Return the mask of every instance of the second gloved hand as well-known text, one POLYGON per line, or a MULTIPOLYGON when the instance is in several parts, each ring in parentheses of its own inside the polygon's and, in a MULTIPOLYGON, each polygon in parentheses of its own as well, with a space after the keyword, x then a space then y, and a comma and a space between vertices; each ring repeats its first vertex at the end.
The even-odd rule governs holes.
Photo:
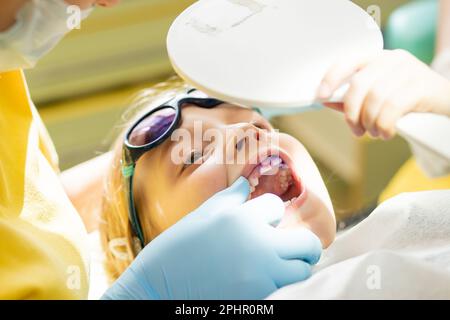
POLYGON ((199 208, 182 219, 148 244, 131 265, 105 294, 102 299, 263 299, 280 287, 307 279, 311 274, 311 265, 318 262, 321 252, 321 244, 319 239, 307 229, 291 230, 277 229, 271 225, 280 219, 284 213, 284 205, 280 198, 267 194, 248 202, 249 188, 247 179, 240 178, 233 186, 217 194, 199 208))

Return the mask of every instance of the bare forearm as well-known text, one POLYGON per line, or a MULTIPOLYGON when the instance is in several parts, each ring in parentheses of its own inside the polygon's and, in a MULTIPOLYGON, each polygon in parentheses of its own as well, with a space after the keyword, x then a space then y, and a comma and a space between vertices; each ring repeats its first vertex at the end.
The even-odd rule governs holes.
POLYGON ((101 208, 101 201, 103 190, 103 181, 110 165, 111 153, 107 153, 103 155, 78 165, 68 170, 64 171, 61 175, 61 180, 68 196, 79 213, 86 227, 89 232, 97 229, 99 220, 98 219, 101 208))
POLYGON ((447 49, 450 49, 450 0, 440 0, 439 5, 439 21, 438 25, 437 44, 437 52, 438 54, 442 52, 447 49))

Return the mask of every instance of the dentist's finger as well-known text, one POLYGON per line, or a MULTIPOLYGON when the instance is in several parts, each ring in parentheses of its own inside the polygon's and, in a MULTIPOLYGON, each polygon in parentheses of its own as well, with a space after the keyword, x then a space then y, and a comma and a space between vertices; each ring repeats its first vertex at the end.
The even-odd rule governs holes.
MULTIPOLYGON (((367 129, 364 125, 362 119, 363 108, 367 99, 379 99, 380 94, 377 90, 377 83, 384 80, 390 69, 384 60, 380 59, 369 64, 366 67, 352 77, 349 89, 344 98, 344 111, 347 121, 354 130, 355 133, 364 133, 367 129)), ((382 101, 378 102, 374 102, 381 104, 382 101)))
POLYGON ((311 276, 311 265, 303 261, 299 260, 281 260, 279 266, 274 275, 275 284, 279 288, 295 283, 303 281, 307 279, 311 276))
POLYGON ((250 192, 250 186, 248 181, 245 177, 241 177, 233 183, 230 187, 216 194, 204 203, 195 211, 204 212, 217 212, 217 208, 224 210, 235 207, 239 206, 246 202, 249 196, 250 192))
POLYGON ((294 259, 301 260, 313 265, 319 261, 322 251, 322 244, 319 238, 309 230, 305 228, 297 228, 293 229, 276 229, 273 241, 274 241, 275 249, 281 258, 290 260, 294 259))
POLYGON ((384 103, 381 110, 379 115, 376 121, 376 127, 380 134, 382 138, 386 140, 391 139, 395 136, 396 132, 396 125, 398 120, 408 112, 408 105, 409 101, 401 97, 397 96, 394 98, 388 98, 384 103))
POLYGON ((343 112, 344 110, 344 104, 342 103, 323 103, 324 106, 328 108, 332 109, 336 111, 343 112))
POLYGON ((331 97, 334 92, 372 59, 369 57, 361 57, 354 59, 348 57, 344 60, 341 60, 334 64, 328 71, 325 75, 319 87, 317 94, 317 98, 321 100, 325 100, 331 97))
POLYGON ((240 207, 240 211, 244 214, 250 215, 253 220, 258 220, 263 222, 267 224, 274 225, 280 221, 284 214, 285 210, 285 206, 282 200, 278 196, 271 194, 265 194, 257 198, 247 202, 240 207))
POLYGON ((363 128, 369 132, 372 137, 379 137, 380 133, 376 124, 379 116, 383 108, 383 105, 390 95, 395 94, 397 91, 399 86, 401 86, 401 80, 393 74, 399 70, 394 70, 382 79, 380 79, 374 84, 363 103, 361 114, 361 121, 363 128))

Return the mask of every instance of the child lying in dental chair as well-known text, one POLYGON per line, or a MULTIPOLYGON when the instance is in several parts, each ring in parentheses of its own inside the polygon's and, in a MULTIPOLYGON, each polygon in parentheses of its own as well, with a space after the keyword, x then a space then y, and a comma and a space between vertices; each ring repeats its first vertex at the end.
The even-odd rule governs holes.
POLYGON ((155 88, 145 91, 138 98, 132 110, 141 117, 134 117, 124 125, 130 134, 121 133, 113 146, 113 159, 106 179, 100 228, 103 248, 106 255, 106 268, 111 280, 117 279, 139 252, 141 248, 184 216, 198 207, 216 193, 228 187, 241 176, 247 177, 251 186, 251 199, 266 193, 276 194, 285 202, 286 212, 278 228, 308 228, 319 237, 324 247, 328 247, 334 240, 336 224, 331 201, 321 176, 311 157, 300 142, 288 135, 279 133, 257 112, 251 109, 220 102, 209 108, 193 102, 182 104, 181 119, 176 128, 193 137, 186 149, 186 142, 168 138, 140 155, 131 174, 125 162, 129 154, 124 157, 124 142, 127 137, 128 144, 134 146, 147 145, 170 128, 176 114, 160 111, 148 116, 141 116, 159 107, 171 98, 181 99, 187 96, 203 96, 200 92, 188 93, 186 86, 180 80, 172 80, 155 88), (204 131, 212 129, 225 135, 242 130, 247 134, 241 141, 233 134, 222 143, 215 143, 194 132, 194 127, 199 123, 204 131), (137 217, 130 224, 129 180, 130 174, 133 178, 131 198, 137 217), (188 150, 182 161, 174 161, 175 150, 188 150), (229 154, 233 154, 232 161, 216 161, 220 155, 229 154), (269 141, 277 141, 275 145, 265 143, 269 141))

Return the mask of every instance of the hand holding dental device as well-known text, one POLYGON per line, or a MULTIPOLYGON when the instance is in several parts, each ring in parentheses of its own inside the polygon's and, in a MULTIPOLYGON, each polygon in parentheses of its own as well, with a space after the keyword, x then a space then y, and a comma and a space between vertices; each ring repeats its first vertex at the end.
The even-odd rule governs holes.
MULTIPOLYGON (((344 85, 325 101, 318 101, 316 97, 319 86, 328 69, 342 57, 350 56, 361 57, 371 56, 381 53, 383 49, 383 36, 377 23, 365 10, 348 0, 200 0, 184 11, 174 22, 168 34, 167 45, 169 56, 176 72, 188 83, 212 96, 231 103, 282 111, 303 109, 307 111, 314 102, 342 102, 349 85, 344 85)), ((423 127, 417 128, 414 124, 422 115, 409 114, 398 123, 398 132, 409 141, 420 157, 427 158, 422 164, 438 162, 446 164, 443 169, 436 170, 423 165, 430 175, 444 174, 449 171, 450 155, 450 145, 442 143, 442 134, 450 136, 449 120, 437 115, 427 114, 427 135, 422 135, 423 127)))

